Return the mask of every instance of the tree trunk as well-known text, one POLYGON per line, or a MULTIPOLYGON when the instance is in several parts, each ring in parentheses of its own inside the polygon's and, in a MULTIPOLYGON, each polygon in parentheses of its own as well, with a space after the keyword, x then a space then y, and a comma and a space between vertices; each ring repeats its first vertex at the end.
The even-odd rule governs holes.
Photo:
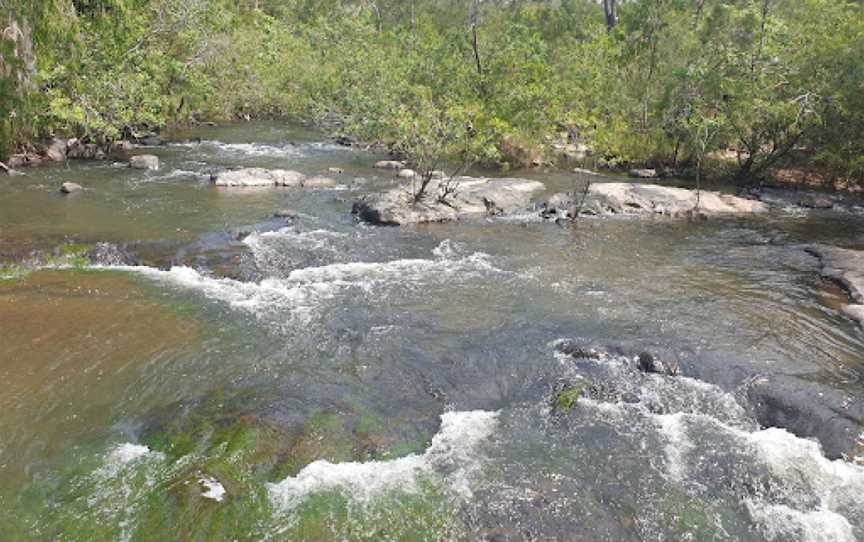
POLYGON ((603 8, 606 20, 607 30, 610 31, 616 26, 617 22, 617 5, 616 7, 617 0, 603 0, 603 8))
POLYGON ((479 86, 481 97, 486 98, 486 89, 483 69, 479 47, 479 43, 477 31, 479 16, 478 12, 479 8, 477 0, 474 1, 469 16, 472 36, 471 36, 473 52, 479 81, 479 86))

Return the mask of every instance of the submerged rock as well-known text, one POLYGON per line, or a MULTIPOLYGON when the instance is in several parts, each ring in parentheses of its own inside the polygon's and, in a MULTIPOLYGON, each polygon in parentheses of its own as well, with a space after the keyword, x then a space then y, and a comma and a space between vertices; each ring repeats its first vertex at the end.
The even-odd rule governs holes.
POLYGON ((798 202, 800 206, 813 209, 830 209, 834 207, 834 202, 828 198, 810 194, 801 197, 798 202))
POLYGON ((159 169, 160 165, 159 158, 154 155, 138 155, 130 158, 129 167, 135 169, 150 170, 154 171, 159 169))
POLYGON ((822 266, 821 275, 836 281, 848 291, 854 303, 844 306, 842 311, 849 317, 864 325, 864 251, 845 249, 824 245, 812 245, 805 250, 820 259, 822 266))
POLYGON ((237 170, 227 171, 219 173, 212 177, 212 181, 216 186, 229 187, 246 187, 301 186, 305 179, 305 175, 296 171, 276 169, 278 170, 270 170, 262 168, 245 168, 237 170))
POLYGON ((511 214, 528 206, 534 194, 545 189, 544 185, 537 181, 514 178, 499 179, 459 177, 448 180, 432 180, 427 187, 425 196, 419 201, 415 202, 408 188, 403 186, 378 195, 370 196, 355 202, 352 212, 360 219, 371 224, 386 225, 398 225, 453 221, 473 216, 495 216, 511 214), (439 197, 449 187, 457 186, 455 193, 441 201, 439 197))
POLYGON ((72 182, 66 182, 61 185, 60 192, 66 194, 70 194, 84 190, 82 186, 76 183, 72 182))
POLYGON ((763 202, 711 191, 701 191, 701 195, 694 190, 649 184, 629 183, 597 183, 591 185, 579 210, 578 205, 582 195, 569 193, 556 194, 545 203, 541 212, 547 217, 572 214, 574 209, 585 215, 639 215, 650 216, 657 215, 673 217, 698 217, 702 218, 720 215, 761 213, 768 210, 768 206, 763 202))

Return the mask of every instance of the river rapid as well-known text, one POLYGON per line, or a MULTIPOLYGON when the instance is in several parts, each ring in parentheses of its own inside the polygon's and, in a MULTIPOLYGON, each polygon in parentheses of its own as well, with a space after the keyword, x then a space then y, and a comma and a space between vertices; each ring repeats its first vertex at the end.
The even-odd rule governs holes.
MULTIPOLYGON (((356 224, 350 213, 352 200, 405 182, 371 167, 382 155, 331 144, 320 134, 280 124, 252 123, 179 132, 168 145, 133 150, 161 157, 160 171, 138 171, 111 160, 43 166, 0 183, 0 540, 554 540, 623 541, 707 540, 864 541, 864 473, 855 439, 864 439, 864 331, 839 310, 848 294, 820 277, 819 262, 802 248, 812 242, 864 249, 864 213, 853 202, 838 210, 805 210, 792 205, 760 217, 705 220, 586 218, 565 227, 525 216, 405 228, 356 224), (218 189, 208 181, 211 171, 240 166, 290 169, 335 177, 339 185, 327 188, 218 189), (645 352, 666 369, 652 374, 638 369, 645 352), (63 196, 56 189, 66 180, 84 185, 84 192, 63 196), (294 220, 273 216, 288 209, 294 220)), ((546 183, 550 193, 576 187, 574 174, 534 172, 520 174, 546 183)))

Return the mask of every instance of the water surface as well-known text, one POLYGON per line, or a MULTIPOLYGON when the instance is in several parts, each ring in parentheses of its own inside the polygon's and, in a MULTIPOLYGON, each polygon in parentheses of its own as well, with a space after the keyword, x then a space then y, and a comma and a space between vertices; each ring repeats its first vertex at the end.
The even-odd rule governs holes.
MULTIPOLYGON (((0 290, 0 520, 11 540, 804 540, 864 540, 864 470, 850 461, 828 459, 816 439, 759 424, 747 388, 761 378, 804 383, 847 419, 861 411, 864 333, 839 311, 846 294, 820 278, 818 262, 800 248, 811 241, 864 248, 864 218, 853 212, 790 210, 756 218, 705 221, 586 219, 569 228, 523 218, 407 228, 378 228, 355 224, 349 213, 353 199, 400 182, 370 166, 381 156, 328 143, 321 135, 277 124, 245 124, 175 134, 175 144, 133 151, 159 154, 164 166, 157 172, 132 171, 118 162, 80 162, 28 170, 26 177, 0 178, 0 256, 6 269, 0 290), (316 174, 343 167, 336 189, 218 189, 208 183, 211 171, 236 166, 278 167, 316 174), (641 373, 634 356, 645 350, 676 370, 677 376, 641 373), (576 358, 558 352, 563 341, 575 341, 598 356, 576 358), (571 410, 555 406, 561 390, 584 390, 571 410), (83 184, 85 192, 64 198, 55 191, 66 180, 83 184), (272 215, 283 208, 298 215, 292 224, 272 215)), ((552 190, 570 189, 581 180, 563 174, 531 172, 552 190)))

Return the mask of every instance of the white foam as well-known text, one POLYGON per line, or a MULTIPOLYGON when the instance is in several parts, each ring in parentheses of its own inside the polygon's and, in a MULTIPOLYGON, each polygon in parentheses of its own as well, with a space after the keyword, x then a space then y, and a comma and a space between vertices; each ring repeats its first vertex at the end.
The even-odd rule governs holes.
POLYGON ((129 443, 123 443, 112 448, 108 453, 107 460, 110 464, 121 465, 126 465, 150 454, 157 455, 162 455, 157 452, 153 452, 146 446, 129 443))
POLYGON ((772 505, 759 501, 747 500, 746 504, 751 516, 762 528, 762 533, 768 541, 784 542, 794 540, 799 540, 803 542, 857 542, 852 526, 843 516, 829 510, 821 509, 809 511, 800 511, 785 505, 772 505))
POLYGON ((206 490, 200 495, 204 498, 213 500, 217 502, 222 502, 226 494, 226 491, 223 485, 217 480, 213 478, 205 477, 199 480, 199 482, 206 490))
MULTIPOLYGON (((712 417, 700 414, 678 413, 652 416, 667 439, 665 451, 669 479, 683 484, 693 478, 688 471, 690 464, 689 456, 697 452, 695 444, 687 434, 687 423, 725 435, 746 459, 767 469, 770 474, 772 492, 768 495, 754 494, 745 501, 752 518, 760 527, 768 540, 837 541, 841 542, 857 540, 850 519, 860 524, 864 519, 860 496, 864 494, 864 468, 842 460, 829 460, 823 455, 820 445, 814 441, 797 437, 784 429, 774 428, 751 431, 723 423, 712 417)), ((722 450, 707 450, 699 448, 699 455, 723 454, 722 450)), ((741 475, 749 476, 745 467, 741 475)))
POLYGON ((184 177, 193 177, 197 178, 205 176, 198 172, 187 170, 179 169, 175 169, 165 174, 151 177, 144 179, 150 181, 167 180, 184 177))
POLYGON ((370 294, 375 287, 391 288, 395 285, 407 287, 444 280, 453 275, 484 271, 498 271, 489 261, 489 256, 479 252, 460 259, 409 259, 372 263, 363 262, 334 264, 293 270, 285 278, 267 278, 258 283, 211 277, 191 268, 183 266, 173 267, 167 271, 145 266, 94 266, 98 268, 134 272, 181 287, 202 292, 206 297, 226 303, 233 307, 250 312, 261 318, 288 313, 305 321, 311 317, 312 311, 324 301, 347 289, 357 289, 370 294))
POLYGON ((683 413, 677 413, 672 415, 658 416, 662 433, 667 437, 667 444, 665 448, 665 452, 667 459, 667 468, 671 479, 682 484, 686 479, 686 456, 694 447, 687 435, 683 423, 683 413))
POLYGON ((470 477, 479 467, 481 459, 478 452, 479 444, 492 434, 497 424, 498 412, 469 411, 465 412, 451 412, 441 415, 441 430, 433 437, 430 447, 422 454, 414 454, 388 461, 333 463, 323 460, 316 461, 306 466, 294 477, 290 477, 276 484, 269 484, 268 488, 273 502, 285 510, 293 509, 304 497, 317 492, 331 490, 343 490, 355 500, 364 501, 387 490, 413 491, 419 477, 427 475, 442 477, 450 489, 465 497, 470 497, 470 477))
POLYGON ((199 142, 180 142, 170 143, 169 146, 190 148, 211 147, 223 153, 231 153, 237 155, 252 156, 299 157, 304 155, 300 149, 292 145, 277 146, 259 143, 228 143, 212 140, 203 140, 199 142))
POLYGON ((245 238, 244 242, 250 249, 258 265, 283 262, 294 254, 298 249, 302 251, 325 252, 329 254, 341 253, 342 249, 335 243, 349 239, 349 234, 323 229, 319 229, 300 232, 287 227, 274 232, 253 233, 245 238), (285 245, 290 245, 287 251, 285 245))

